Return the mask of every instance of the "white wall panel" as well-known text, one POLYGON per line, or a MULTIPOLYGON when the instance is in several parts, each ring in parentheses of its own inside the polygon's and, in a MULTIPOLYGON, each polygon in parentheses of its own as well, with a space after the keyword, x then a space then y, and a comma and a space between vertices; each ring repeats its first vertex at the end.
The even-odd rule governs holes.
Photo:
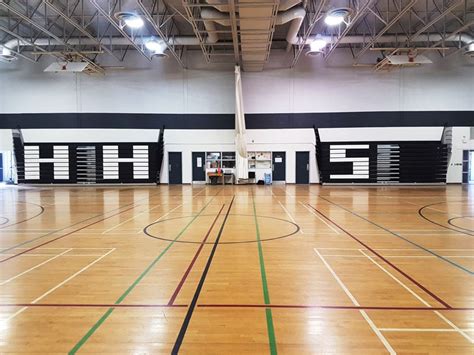
MULTIPOLYGON (((47 113, 52 112, 76 112, 78 108, 77 101, 77 96, 78 88, 75 74, 70 74, 60 75, 53 73, 44 73, 43 70, 47 65, 46 63, 34 64, 23 60, 19 60, 13 64, 0 63, 0 112, 18 113, 41 112, 47 113)), ((47 62, 49 64, 52 60, 49 58, 47 62)))
POLYGON ((233 71, 229 71, 225 72, 221 71, 203 70, 185 70, 186 79, 183 83, 184 88, 183 93, 184 93, 185 113, 233 113, 235 104, 234 91, 234 75, 233 71))
POLYGON ((440 127, 363 127, 361 128, 337 128, 319 129, 321 141, 326 142, 363 141, 440 141, 444 129, 440 127))
POLYGON ((25 142, 43 143, 55 143, 59 142, 72 143, 80 142, 87 143, 103 143, 112 142, 116 143, 123 142, 128 142, 132 143, 137 142, 158 142, 159 130, 153 129, 67 129, 23 129, 22 131, 25 142))
POLYGON ((470 140, 470 127, 453 127, 452 135, 453 139, 452 153, 448 168, 447 181, 449 183, 462 183, 462 172, 463 150, 474 150, 474 140, 470 140))
MULTIPOLYGON (((322 59, 302 56, 297 68, 289 69, 288 60, 281 52, 273 51, 266 71, 255 73, 243 73, 244 105, 247 113, 263 113, 385 111, 448 110, 474 110, 474 60, 461 55, 443 59, 435 53, 429 53, 434 63, 423 67, 396 69, 386 72, 376 72, 366 67, 352 67, 350 54, 345 50, 337 50, 327 63, 322 59)), ((188 51, 184 59, 190 63, 191 70, 183 70, 171 59, 148 62, 131 50, 124 63, 108 62, 104 56, 104 65, 122 66, 126 69, 108 70, 105 76, 90 76, 82 74, 68 74, 44 73, 43 69, 51 62, 51 58, 43 58, 40 63, 34 64, 19 60, 12 64, 0 63, 0 112, 18 113, 43 112, 199 113, 232 113, 234 109, 234 74, 231 66, 205 65, 200 51, 188 51)), ((375 55, 369 62, 375 62, 375 55)))
POLYGON ((0 129, 0 152, 3 151, 9 151, 13 150, 13 144, 12 131, 9 129, 0 129))

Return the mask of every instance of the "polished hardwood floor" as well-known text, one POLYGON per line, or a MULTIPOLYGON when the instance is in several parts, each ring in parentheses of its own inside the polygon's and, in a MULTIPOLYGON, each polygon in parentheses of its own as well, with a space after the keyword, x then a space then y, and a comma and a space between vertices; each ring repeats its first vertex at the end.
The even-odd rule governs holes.
POLYGON ((88 187, 0 187, 0 354, 8 353, 211 354, 415 354, 474 354, 474 189, 459 185, 444 187, 330 187, 293 185, 255 186, 184 186, 88 187))

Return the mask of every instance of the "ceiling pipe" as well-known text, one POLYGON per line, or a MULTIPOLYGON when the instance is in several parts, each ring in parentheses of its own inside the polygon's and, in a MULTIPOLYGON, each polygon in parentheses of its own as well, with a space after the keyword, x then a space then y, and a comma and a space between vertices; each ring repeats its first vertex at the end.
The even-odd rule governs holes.
POLYGON ((298 37, 298 33, 303 23, 306 13, 305 9, 300 6, 299 7, 295 7, 287 11, 278 14, 276 21, 276 25, 280 25, 285 24, 291 21, 290 27, 288 31, 286 36, 286 40, 289 45, 301 44, 302 40, 302 37, 298 37))
MULTIPOLYGON (((316 38, 316 36, 310 36, 305 42, 303 37, 299 37, 298 33, 303 22, 306 12, 303 7, 297 7, 278 14, 276 21, 276 25, 281 25, 292 21, 286 37, 287 43, 294 45, 303 44, 307 45, 313 42, 316 38)), ((446 37, 443 41, 454 42, 460 41, 464 43, 465 45, 474 44, 474 37, 466 33, 458 33, 458 34, 446 37)), ((410 42, 438 42, 444 39, 442 36, 438 34, 419 34, 418 36, 410 38, 410 42)), ((367 36, 347 35, 339 40, 339 44, 348 44, 367 43, 367 36)), ((390 35, 384 35, 377 39, 376 43, 393 43, 400 42, 400 36, 390 35)), ((324 39, 328 44, 334 42, 334 37, 330 36, 322 36, 317 39, 324 39)))
POLYGON ((215 22, 224 26, 229 26, 231 25, 230 21, 229 14, 225 14, 215 9, 207 8, 201 9, 201 17, 203 20, 205 28, 207 32, 207 36, 206 41, 208 43, 216 43, 219 39, 218 33, 214 31, 216 30, 215 22))
MULTIPOLYGON (((278 13, 275 21, 276 25, 280 25, 291 22, 289 30, 286 37, 286 41, 292 45, 307 45, 313 42, 316 36, 309 36, 304 42, 304 38, 298 35, 301 26, 306 15, 305 9, 301 6, 297 7, 293 7, 289 10, 278 13)), ((215 43, 219 40, 216 30, 215 23, 225 26, 230 26, 230 20, 227 14, 222 13, 215 9, 208 8, 202 9, 201 13, 206 31, 208 31, 208 35, 205 39, 205 44, 211 44, 215 43)), ((471 50, 474 46, 474 37, 466 33, 459 33, 444 38, 438 34, 421 34, 416 37, 410 38, 410 42, 437 42, 441 41, 454 42, 461 42, 471 50)), ((200 45, 199 39, 193 36, 175 36, 169 39, 170 44, 187 46, 196 45, 200 45)), ((5 54, 9 50, 14 52, 18 47, 31 46, 31 42, 24 41, 17 39, 13 39, 0 46, 5 54)), ((349 35, 338 40, 338 44, 354 44, 367 42, 367 36, 349 35)), ((104 40, 102 44, 126 46, 130 44, 130 39, 121 37, 115 37, 104 40)), ((97 41, 86 38, 70 38, 67 43, 69 45, 97 45, 97 41)), ((390 35, 384 35, 377 39, 376 43, 390 43, 405 42, 400 40, 400 36, 390 35)), ((49 38, 38 39, 34 42, 34 46, 63 45, 60 42, 49 38)), ((331 36, 322 36, 317 39, 323 39, 329 44, 334 42, 335 38, 331 36)), ((136 45, 143 45, 148 39, 144 39, 140 37, 135 40, 136 45)), ((294 2, 298 0, 291 0, 294 2)))
MULTIPOLYGON (((31 47, 32 45, 39 47, 62 45, 63 43, 50 38, 40 38, 32 42, 24 40, 16 39, 9 40, 1 46, 0 56, 5 55, 12 55, 9 51, 13 52, 17 51, 20 47, 31 47)), ((448 42, 463 42, 466 46, 468 51, 474 51, 474 38, 466 33, 462 33, 443 39, 448 42)), ((182 45, 186 46, 195 45, 199 45, 199 41, 196 37, 188 36, 179 36, 169 39, 175 45, 182 45)), ((442 40, 442 36, 435 34, 428 35, 423 34, 411 40, 413 42, 434 42, 442 40)), ((365 36, 346 36, 341 40, 340 44, 350 44, 365 43, 367 39, 365 36)), ((128 39, 121 37, 113 37, 106 40, 104 44, 115 46, 129 46, 128 39)), ((96 45, 96 41, 86 38, 72 38, 68 41, 68 45, 96 45)), ((377 43, 393 43, 400 42, 400 37, 393 35, 385 35, 378 39, 377 43)), ((298 44, 301 38, 296 36, 290 35, 286 38, 295 41, 291 44, 298 44)), ((143 46, 148 39, 144 38, 137 38, 136 43, 143 46)), ((322 39, 329 43, 334 39, 330 36, 322 36, 317 39, 322 39)), ((310 44, 316 37, 312 37, 307 40, 305 44, 310 44)))
MULTIPOLYGON (((208 0, 205 2, 221 12, 224 12, 229 13, 230 11, 229 4, 228 0, 208 0)), ((280 0, 279 4, 278 11, 286 11, 291 8, 303 2, 301 1, 303 0, 280 0)), ((245 6, 245 3, 241 3, 244 4, 245 6)))

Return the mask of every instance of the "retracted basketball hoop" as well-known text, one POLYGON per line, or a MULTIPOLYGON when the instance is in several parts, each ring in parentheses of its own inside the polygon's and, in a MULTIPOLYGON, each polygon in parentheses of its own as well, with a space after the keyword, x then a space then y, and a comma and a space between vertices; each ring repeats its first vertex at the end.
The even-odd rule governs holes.
POLYGON ((410 63, 415 63, 415 58, 417 57, 417 53, 416 50, 409 50, 407 54, 409 64, 410 63))

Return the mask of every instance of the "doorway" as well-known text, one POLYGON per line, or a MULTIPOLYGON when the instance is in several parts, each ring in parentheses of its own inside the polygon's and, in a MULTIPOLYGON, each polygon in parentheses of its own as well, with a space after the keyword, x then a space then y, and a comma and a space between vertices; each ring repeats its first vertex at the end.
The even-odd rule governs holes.
POLYGON ((474 184, 474 151, 469 151, 469 162, 468 167, 469 165, 468 174, 468 183, 470 184, 474 184))
POLYGON ((310 152, 307 151, 303 152, 296 152, 296 184, 309 184, 309 153, 310 152))
POLYGON ((195 182, 205 182, 206 178, 205 171, 205 152, 192 152, 192 181, 195 182))
POLYGON ((273 173, 272 180, 275 181, 286 181, 286 152, 273 152, 272 161, 273 173))
POLYGON ((182 184, 182 153, 180 152, 169 152, 168 155, 169 184, 182 184))

